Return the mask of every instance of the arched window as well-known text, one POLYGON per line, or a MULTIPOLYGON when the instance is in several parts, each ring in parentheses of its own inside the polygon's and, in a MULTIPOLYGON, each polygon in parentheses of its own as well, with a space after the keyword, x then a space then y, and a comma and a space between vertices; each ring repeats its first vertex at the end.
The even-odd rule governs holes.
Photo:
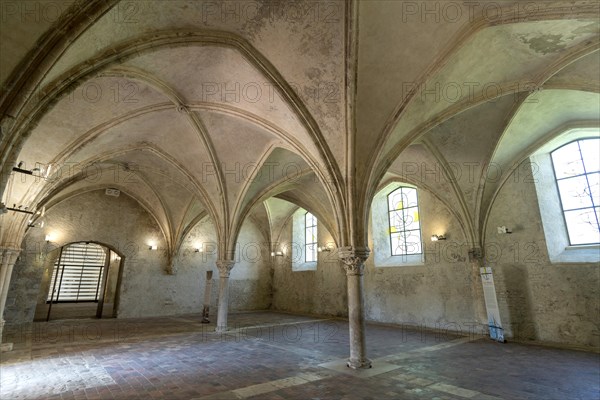
POLYGON ((99 299, 100 291, 104 275, 107 252, 104 248, 98 245, 89 243, 75 243, 64 247, 55 263, 52 275, 47 298, 47 302, 97 302, 99 299))
POLYGON ((557 183, 563 214, 567 229, 570 245, 600 244, 600 147, 600 138, 590 138, 574 141, 556 149, 551 153, 554 172, 557 183))
POLYGON ((317 262, 317 220, 315 216, 309 212, 306 212, 305 217, 305 262, 317 262))
POLYGON ((391 256, 397 256, 417 254, 422 254, 422 245, 417 192, 416 188, 401 186, 388 195, 389 235, 391 247, 391 256))

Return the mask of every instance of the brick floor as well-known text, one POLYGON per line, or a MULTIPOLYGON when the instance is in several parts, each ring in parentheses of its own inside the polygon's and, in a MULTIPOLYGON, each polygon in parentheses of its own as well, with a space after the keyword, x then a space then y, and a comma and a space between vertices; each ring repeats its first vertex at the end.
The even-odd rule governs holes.
POLYGON ((322 319, 271 312, 249 312, 229 315, 231 331, 224 335, 214 333, 214 324, 200 325, 200 315, 123 320, 75 320, 34 323, 26 328, 7 330, 5 338, 15 343, 15 351, 2 354, 0 369, 0 399, 233 399, 374 399, 460 399, 489 400, 498 399, 591 400, 600 398, 600 354, 510 343, 500 344, 478 337, 469 338, 368 324, 368 347, 375 369, 386 364, 389 371, 368 376, 348 370, 327 368, 322 364, 334 364, 348 355, 347 322, 335 319, 322 319))

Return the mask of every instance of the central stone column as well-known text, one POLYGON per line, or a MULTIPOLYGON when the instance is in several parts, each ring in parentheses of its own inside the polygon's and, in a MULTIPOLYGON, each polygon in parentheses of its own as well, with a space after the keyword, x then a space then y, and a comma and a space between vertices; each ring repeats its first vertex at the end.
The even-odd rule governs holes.
POLYGON ((5 321, 3 317, 11 278, 14 265, 20 252, 20 251, 12 249, 0 249, 0 347, 2 351, 8 351, 12 350, 12 343, 3 343, 2 337, 5 321))
POLYGON ((366 343, 363 298, 363 276, 365 267, 364 263, 369 256, 370 252, 369 248, 365 247, 344 247, 339 249, 338 255, 345 269, 347 276, 348 308, 350 344, 350 357, 347 363, 348 367, 354 369, 371 368, 371 361, 366 358, 366 343))
POLYGON ((219 273, 220 280, 219 285, 219 293, 218 298, 219 300, 218 309, 217 323, 216 332, 223 332, 227 331, 228 304, 229 290, 229 280, 230 272, 236 262, 232 260, 219 260, 216 262, 219 273))

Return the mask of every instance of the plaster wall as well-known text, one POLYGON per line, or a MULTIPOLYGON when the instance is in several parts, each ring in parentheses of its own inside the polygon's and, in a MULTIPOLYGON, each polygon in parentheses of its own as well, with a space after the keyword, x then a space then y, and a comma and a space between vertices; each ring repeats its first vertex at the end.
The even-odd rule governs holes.
MULTIPOLYGON (((425 241, 424 261, 412 264, 403 263, 401 258, 386 261, 385 266, 375 266, 375 260, 385 258, 384 253, 390 248, 373 242, 373 231, 370 232, 372 253, 366 264, 364 279, 366 319, 374 322, 414 325, 421 327, 467 331, 478 321, 474 305, 475 295, 474 285, 480 284, 468 260, 464 235, 457 220, 442 202, 426 191, 419 190, 419 199, 423 237, 428 238, 433 234, 445 233, 450 240, 434 243, 425 241)), ((273 283, 273 309, 324 315, 347 316, 346 275, 338 260, 337 251, 329 253, 319 253, 317 268, 312 271, 292 271, 291 257, 275 257, 273 283)), ((388 226, 386 200, 384 195, 382 203, 374 202, 373 206, 376 211, 370 225, 380 228, 388 226)), ((284 226, 282 240, 284 248, 292 239, 292 218, 284 226)), ((318 229, 319 242, 321 246, 330 241, 332 237, 319 222, 318 229)))
POLYGON ((477 297, 478 276, 468 258, 468 246, 459 222, 446 206, 429 191, 418 189, 421 230, 424 250, 422 255, 405 257, 399 256, 389 257, 390 249, 387 233, 389 228, 387 205, 387 194, 395 189, 392 184, 378 194, 372 205, 369 246, 372 250, 372 254, 367 261, 364 279, 365 285, 365 304, 366 320, 446 330, 469 332, 479 321, 477 317, 475 303, 483 300, 477 297), (434 234, 443 234, 448 238, 444 241, 432 242, 429 238, 434 234))
MULTIPOLYGON (((346 274, 340 265, 335 251, 319 253, 316 269, 306 270, 292 270, 292 264, 297 253, 290 250, 295 247, 301 248, 303 241, 302 236, 295 238, 293 227, 293 219, 289 218, 284 225, 280 239, 281 248, 287 251, 284 257, 274 257, 273 264, 273 299, 272 308, 277 310, 309 314, 336 316, 347 316, 346 274)), ((318 242, 321 246, 334 241, 322 223, 318 222, 317 229, 318 242)), ((298 253, 303 257, 302 251, 298 253)))
MULTIPOLYGON (((520 340, 532 340, 567 345, 598 348, 600 344, 600 267, 598 263, 600 256, 596 251, 596 262, 552 262, 549 255, 538 200, 542 203, 541 207, 548 207, 556 202, 553 196, 537 197, 535 180, 541 188, 554 186, 553 174, 538 170, 540 165, 536 164, 533 172, 529 166, 529 173, 518 175, 513 174, 499 192, 491 210, 485 236, 486 264, 492 267, 495 275, 496 287, 502 322, 508 337, 520 340), (503 225, 512 228, 512 235, 498 235, 495 227, 503 225)), ((554 230, 545 234, 558 235, 554 230)), ((552 240, 553 245, 557 246, 556 240, 552 240)), ((556 252, 564 251, 564 246, 556 252)))
MULTIPOLYGON (((117 198, 104 195, 103 189, 81 194, 64 201, 46 212, 46 229, 31 229, 22 244, 23 250, 12 275, 5 313, 6 325, 18 325, 33 322, 37 302, 44 302, 48 287, 42 288, 43 277, 49 275, 60 246, 76 241, 93 241, 106 244, 121 253, 125 258, 118 316, 124 318, 195 313, 201 312, 207 269, 216 271, 213 276, 212 307, 216 312, 218 272, 215 263, 217 258, 215 230, 211 223, 205 220, 192 229, 185 240, 175 264, 176 274, 170 275, 164 273, 167 261, 163 236, 154 219, 134 200, 122 192, 117 198), (207 253, 195 253, 192 245, 199 239, 207 243, 207 253), (148 241, 155 241, 159 247, 157 251, 148 250, 148 241), (43 239, 49 232, 55 236, 49 244, 43 239)), ((270 302, 270 288, 268 278, 268 268, 264 268, 266 258, 252 253, 253 245, 261 235, 259 229, 249 219, 240 232, 239 246, 248 256, 242 256, 231 274, 230 309, 267 309, 270 302)))

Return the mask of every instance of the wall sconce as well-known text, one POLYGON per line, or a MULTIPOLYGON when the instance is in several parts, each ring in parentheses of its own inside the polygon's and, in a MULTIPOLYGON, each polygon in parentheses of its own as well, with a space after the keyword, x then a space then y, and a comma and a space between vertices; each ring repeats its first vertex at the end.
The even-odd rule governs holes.
POLYGON ((331 252, 332 249, 326 246, 324 247, 319 246, 317 249, 318 252, 331 252))
POLYGON ((158 247, 157 246, 155 243, 150 243, 149 246, 149 250, 157 250, 158 247))
POLYGON ((446 240, 446 239, 445 235, 435 235, 435 234, 431 236, 431 241, 437 241, 446 240))
POLYGON ((47 234, 45 237, 45 241, 48 242, 52 241, 53 238, 51 234, 47 234))
POLYGON ((512 233, 512 229, 508 228, 505 226, 500 226, 498 227, 497 228, 497 233, 500 234, 510 234, 512 233))
POLYGON ((198 253, 202 253, 203 251, 203 244, 197 244, 195 247, 195 252, 198 253))
POLYGON ((45 224, 45 221, 38 222, 34 223, 33 221, 35 220, 29 218, 28 227, 33 228, 43 228, 45 224))
POLYGON ((285 254, 281 251, 273 251, 275 252, 271 252, 271 256, 274 257, 281 257, 285 254))

